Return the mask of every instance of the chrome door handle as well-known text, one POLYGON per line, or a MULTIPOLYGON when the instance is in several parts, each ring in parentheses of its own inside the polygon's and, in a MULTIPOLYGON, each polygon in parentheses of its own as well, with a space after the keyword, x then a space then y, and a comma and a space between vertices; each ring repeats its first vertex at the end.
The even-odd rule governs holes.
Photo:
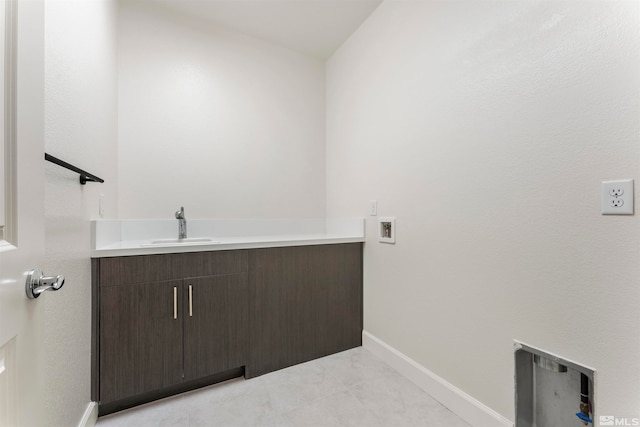
POLYGON ((59 290, 64 285, 65 279, 63 275, 51 276, 45 276, 43 272, 39 269, 32 269, 27 274, 25 288, 27 296, 30 299, 38 298, 43 292, 48 290, 55 291, 59 290))

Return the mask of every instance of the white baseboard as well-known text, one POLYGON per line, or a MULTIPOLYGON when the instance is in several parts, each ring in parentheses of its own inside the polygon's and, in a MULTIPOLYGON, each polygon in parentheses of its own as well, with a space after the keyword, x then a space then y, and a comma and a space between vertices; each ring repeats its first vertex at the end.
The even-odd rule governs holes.
POLYGON ((363 347, 370 351, 395 369, 449 409, 474 427, 513 427, 513 423, 507 419, 424 367, 371 334, 363 330, 363 347))
POLYGON ((82 418, 79 423, 77 427, 94 427, 97 422, 98 414, 98 406, 96 402, 90 402, 87 406, 82 418))

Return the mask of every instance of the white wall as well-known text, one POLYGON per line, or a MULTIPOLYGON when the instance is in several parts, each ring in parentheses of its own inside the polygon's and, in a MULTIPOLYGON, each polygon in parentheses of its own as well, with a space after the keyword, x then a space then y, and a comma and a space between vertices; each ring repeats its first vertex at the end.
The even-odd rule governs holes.
POLYGON ((238 217, 323 217, 325 212, 324 116, 324 65, 319 61, 277 46, 180 16, 151 4, 124 0, 120 2, 119 25, 118 111, 119 123, 118 174, 119 218, 172 218, 179 206, 184 206, 187 218, 238 217))
POLYGON ((638 177, 640 154, 640 2, 559 1, 466 1, 448 2, 385 1, 327 63, 327 203, 329 216, 368 215, 369 199, 378 199, 379 215, 397 216, 397 244, 391 245, 376 243, 374 217, 368 221, 365 255, 365 326, 366 330, 508 418, 513 419, 514 338, 597 369, 598 413, 639 417, 640 375, 640 262, 640 218, 600 215, 600 180, 638 177))
POLYGON ((42 266, 46 274, 64 274, 67 282, 59 292, 45 294, 36 303, 46 305, 47 331, 44 348, 48 365, 44 379, 48 425, 77 426, 90 400, 91 322, 90 219, 98 218, 98 199, 100 193, 104 194, 107 218, 114 218, 116 211, 117 118, 116 113, 116 3, 110 0, 46 0, 45 6, 45 151, 105 179, 105 184, 91 183, 81 186, 77 175, 50 163, 46 163, 45 230, 46 265, 42 266))

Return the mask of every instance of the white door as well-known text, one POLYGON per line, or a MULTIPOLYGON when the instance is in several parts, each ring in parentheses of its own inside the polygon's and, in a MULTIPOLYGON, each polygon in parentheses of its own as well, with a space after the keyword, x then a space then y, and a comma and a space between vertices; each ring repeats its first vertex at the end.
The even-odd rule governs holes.
MULTIPOLYGON (((42 268, 44 260, 44 89, 44 0, 0 0, 2 6, 9 1, 16 8, 15 45, 15 116, 13 120, 14 142, 2 137, 0 144, 5 154, 9 153, 0 182, 4 189, 2 193, 5 214, 1 226, 4 238, 0 240, 0 426, 43 426, 47 425, 42 403, 44 399, 40 396, 42 373, 47 367, 47 355, 42 353, 42 343, 46 328, 43 321, 43 300, 53 295, 46 293, 37 299, 27 299, 25 291, 25 273, 32 268, 42 268)), ((11 128, 11 106, 5 109, 3 126, 11 128)), ((11 94, 10 90, 4 93, 5 98, 11 94)), ((8 73, 2 71, 3 81, 8 73)))

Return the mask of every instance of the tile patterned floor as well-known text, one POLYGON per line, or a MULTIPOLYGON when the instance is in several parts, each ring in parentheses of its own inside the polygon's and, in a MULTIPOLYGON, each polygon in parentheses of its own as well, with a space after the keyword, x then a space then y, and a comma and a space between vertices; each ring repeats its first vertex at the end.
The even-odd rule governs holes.
POLYGON ((97 427, 160 427, 243 427, 247 426, 274 427, 327 427, 338 426, 361 427, 470 427, 469 425, 397 372, 363 348, 354 349, 288 368, 249 380, 236 379, 148 404, 98 419, 97 427))

